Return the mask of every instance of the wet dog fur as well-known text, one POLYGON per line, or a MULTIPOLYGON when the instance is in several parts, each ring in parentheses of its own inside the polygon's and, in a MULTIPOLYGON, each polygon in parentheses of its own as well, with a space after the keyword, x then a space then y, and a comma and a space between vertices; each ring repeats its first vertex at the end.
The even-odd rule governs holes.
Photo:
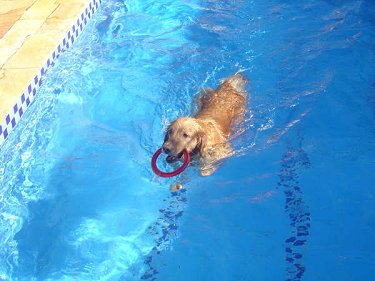
POLYGON ((246 78, 239 73, 229 77, 222 82, 216 90, 208 88, 201 91, 197 99, 197 113, 192 117, 181 117, 172 122, 168 127, 163 144, 163 151, 168 155, 166 160, 170 163, 177 161, 182 157, 185 148, 192 156, 199 156, 201 163, 201 176, 210 176, 217 168, 218 161, 232 155, 233 153, 229 140, 234 128, 243 120, 246 110, 247 94, 244 88, 247 82, 246 78))

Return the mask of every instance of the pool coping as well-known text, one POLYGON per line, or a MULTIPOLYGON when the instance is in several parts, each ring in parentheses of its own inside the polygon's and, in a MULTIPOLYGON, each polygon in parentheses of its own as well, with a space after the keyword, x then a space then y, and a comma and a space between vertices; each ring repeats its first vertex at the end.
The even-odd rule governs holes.
POLYGON ((16 103, 9 110, 4 120, 0 120, 0 148, 19 122, 21 118, 32 103, 36 96, 38 88, 42 85, 42 80, 50 67, 52 67, 54 63, 63 52, 70 48, 75 41, 82 32, 89 20, 97 10, 102 2, 102 0, 91 0, 89 3, 80 14, 66 34, 62 41, 58 44, 52 53, 46 59, 40 70, 36 72, 34 78, 29 83, 25 90, 21 94, 16 103))

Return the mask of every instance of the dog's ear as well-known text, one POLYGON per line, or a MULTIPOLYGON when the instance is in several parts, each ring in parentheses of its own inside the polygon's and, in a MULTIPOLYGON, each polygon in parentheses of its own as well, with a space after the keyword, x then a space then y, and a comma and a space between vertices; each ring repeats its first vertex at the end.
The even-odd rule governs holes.
POLYGON ((205 149, 207 145, 207 136, 205 132, 202 131, 197 133, 197 148, 199 149, 199 153, 202 154, 202 153, 205 149))

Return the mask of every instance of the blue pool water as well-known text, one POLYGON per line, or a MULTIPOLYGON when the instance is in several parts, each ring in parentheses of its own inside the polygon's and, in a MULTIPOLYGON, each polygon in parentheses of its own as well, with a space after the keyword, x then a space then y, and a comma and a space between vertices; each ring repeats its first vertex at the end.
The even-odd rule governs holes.
POLYGON ((44 80, 36 100, 0 150, 0 280, 220 280, 224 281, 255 280, 375 280, 375 186, 375 4, 371 1, 215 1, 183 0, 167 1, 112 0, 104 2, 74 46, 63 54, 44 80), (188 115, 195 95, 201 87, 216 87, 221 79, 240 70, 251 80, 246 90, 250 93, 249 112, 244 132, 232 141, 237 154, 226 161, 211 177, 200 177, 196 167, 191 167, 177 179, 161 179, 152 174, 149 162, 154 151, 161 145, 165 126, 177 116, 188 115), (184 189, 178 192, 170 192, 169 185, 182 181, 184 189))

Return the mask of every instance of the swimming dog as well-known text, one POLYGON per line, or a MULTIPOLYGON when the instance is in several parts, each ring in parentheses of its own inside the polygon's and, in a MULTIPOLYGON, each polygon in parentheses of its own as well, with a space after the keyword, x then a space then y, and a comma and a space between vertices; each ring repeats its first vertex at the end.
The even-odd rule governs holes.
POLYGON ((201 161, 201 176, 210 176, 217 168, 218 161, 231 156, 233 153, 229 140, 235 128, 243 120, 246 111, 247 93, 244 87, 248 80, 240 74, 236 74, 227 78, 220 84, 216 90, 208 88, 201 91, 197 98, 197 112, 191 117, 180 117, 174 121, 168 126, 163 145, 163 151, 168 155, 166 159, 169 164, 177 161, 182 157, 184 150, 187 150, 191 156, 198 156, 201 161))

